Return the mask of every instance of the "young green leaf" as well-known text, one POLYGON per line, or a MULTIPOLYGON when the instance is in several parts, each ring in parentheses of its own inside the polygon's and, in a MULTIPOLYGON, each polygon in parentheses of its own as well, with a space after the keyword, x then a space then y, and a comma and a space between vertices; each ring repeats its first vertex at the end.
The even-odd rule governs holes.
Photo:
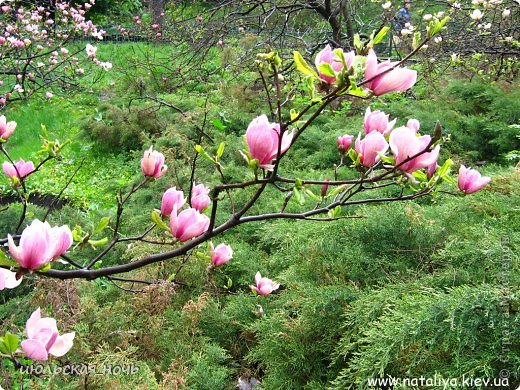
POLYGON ((162 220, 160 212, 157 210, 153 210, 151 214, 151 218, 154 223, 160 228, 167 231, 170 231, 170 229, 166 223, 162 220))
POLYGON ((224 152, 225 144, 226 143, 222 142, 219 145, 219 146, 217 150, 217 154, 216 152, 217 159, 220 159, 222 156, 224 152))
POLYGON ((110 220, 110 218, 108 217, 103 217, 99 222, 93 233, 93 234, 97 234, 102 232, 107 227, 110 220))
POLYGON ((317 73, 309 66, 298 51, 293 52, 294 56, 294 60, 297 70, 306 75, 317 77, 318 77, 317 73))

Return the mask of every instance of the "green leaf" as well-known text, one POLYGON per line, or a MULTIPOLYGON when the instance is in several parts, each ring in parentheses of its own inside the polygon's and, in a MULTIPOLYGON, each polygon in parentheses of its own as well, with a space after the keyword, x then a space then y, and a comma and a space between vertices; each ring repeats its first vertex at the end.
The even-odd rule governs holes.
POLYGON ((6 347, 9 352, 7 353, 14 353, 18 348, 19 342, 19 338, 15 335, 8 332, 6 332, 5 336, 4 336, 2 341, 3 343, 6 347))
POLYGON ((15 261, 11 259, 9 259, 3 251, 0 251, 0 266, 17 267, 18 265, 19 264, 15 261))
POLYGON ((160 228, 167 231, 170 231, 170 229, 162 219, 161 216, 160 212, 157 210, 153 210, 151 214, 151 218, 154 223, 160 228))
POLYGON ((303 194, 299 189, 295 187, 293 190, 293 193, 296 201, 301 205, 303 205, 305 202, 305 198, 303 194))
POLYGON ((7 355, 11 354, 10 353, 8 346, 5 344, 3 336, 1 339, 0 337, 0 353, 7 355))
POLYGON ((307 195, 312 199, 316 200, 320 200, 320 197, 316 196, 310 189, 306 189, 304 190, 307 195))
POLYGON ((354 148, 350 149, 348 153, 348 157, 354 162, 358 161, 358 155, 354 148))
POLYGON ((421 33, 419 32, 415 32, 413 38, 412 44, 412 48, 415 50, 419 46, 421 39, 421 33))
POLYGON ((216 163, 216 162, 204 149, 201 145, 196 145, 195 148, 196 151, 205 158, 214 163, 216 163))
POLYGON ((39 272, 44 273, 50 270, 51 268, 51 263, 47 263, 37 270, 39 272))
POLYGON ((107 227, 110 220, 110 218, 108 217, 103 217, 99 222, 93 233, 93 234, 97 234, 102 232, 107 227))
POLYGON ((324 62, 320 64, 319 65, 318 69, 320 74, 329 77, 336 77, 336 74, 334 70, 330 64, 325 62, 324 62))
POLYGON ((378 155, 382 161, 388 164, 394 165, 395 163, 394 158, 390 156, 387 156, 381 153, 382 152, 378 152, 377 151, 378 155))
POLYGON ((212 122, 213 126, 218 130, 221 131, 223 131, 228 127, 224 125, 220 119, 214 119, 212 122))
POLYGON ((88 240, 88 243, 95 249, 100 246, 106 245, 108 242, 108 238, 106 237, 103 238, 98 240, 88 240))
POLYGON ((450 18, 449 15, 441 20, 440 21, 436 19, 430 23, 430 24, 427 29, 427 34, 428 38, 432 38, 433 37, 438 33, 445 28, 444 26, 450 18))
POLYGON ((372 41, 374 45, 378 44, 383 40, 390 28, 386 26, 384 27, 383 27, 373 39, 372 41))
POLYGON ((217 159, 220 159, 222 156, 224 152, 225 144, 226 143, 222 142, 219 145, 219 146, 217 150, 217 154, 216 152, 217 159))
POLYGON ((328 217, 333 218, 337 217, 341 215, 341 210, 342 212, 341 206, 337 206, 333 209, 329 210, 328 214, 328 217))
POLYGON ((328 198, 333 197, 345 190, 347 187, 346 183, 335 188, 329 193, 328 198))
POLYGON ((442 167, 439 168, 437 172, 437 173, 440 178, 444 178, 447 174, 448 175, 451 169, 452 164, 453 166, 453 162, 451 159, 447 159, 449 160, 446 160, 442 167))
POLYGON ((317 73, 309 66, 298 51, 293 52, 294 56, 294 60, 297 70, 302 73, 306 75, 317 77, 318 77, 317 73))

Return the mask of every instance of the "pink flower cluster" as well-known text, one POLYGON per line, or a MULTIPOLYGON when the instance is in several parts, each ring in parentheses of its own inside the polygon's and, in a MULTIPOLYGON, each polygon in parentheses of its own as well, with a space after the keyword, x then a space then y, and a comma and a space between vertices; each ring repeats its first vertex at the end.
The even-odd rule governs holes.
MULTIPOLYGON (((416 83, 417 77, 417 72, 406 68, 402 68, 395 63, 388 61, 379 64, 377 58, 375 51, 371 50, 366 58, 366 64, 364 74, 365 79, 364 86, 370 90, 373 95, 377 96, 396 91, 403 92, 409 89, 416 83)), ((328 44, 324 49, 317 54, 315 58, 315 65, 318 70, 318 74, 321 81, 326 84, 336 84, 339 73, 348 71, 354 62, 356 55, 354 51, 344 53, 341 48, 336 50, 341 50, 344 62, 328 44), (324 64, 329 64, 335 75, 324 74, 319 68, 324 64)))
POLYGON ((202 184, 192 187, 191 202, 191 207, 184 210, 180 211, 187 201, 183 192, 175 187, 170 188, 163 194, 161 206, 161 214, 170 217, 170 228, 174 237, 183 242, 198 236, 207 231, 210 221, 208 217, 202 213, 208 206, 211 202, 209 195, 209 189, 202 184))
MULTIPOLYGON (((58 1, 53 4, 54 13, 50 7, 40 6, 36 7, 32 6, 13 8, 13 3, 3 2, 0 8, 0 55, 4 67, 9 69, 11 75, 0 81, 0 86, 5 83, 8 89, 0 97, 0 105, 5 105, 14 93, 29 95, 40 86, 38 75, 45 75, 45 84, 48 85, 53 78, 53 74, 59 75, 60 83, 84 72, 79 65, 79 61, 65 45, 74 37, 82 36, 102 39, 105 32, 97 28, 85 15, 94 3, 94 0, 81 4, 73 4, 63 1, 58 1)), ((98 63, 104 68, 108 67, 108 63, 98 63)))
MULTIPOLYGON (((365 136, 358 135, 354 147, 361 164, 366 167, 375 167, 390 148, 394 159, 394 166, 399 170, 409 176, 414 172, 426 168, 427 177, 431 178, 435 173, 441 145, 437 145, 432 148, 430 135, 419 135, 420 123, 417 119, 409 119, 406 125, 394 129, 397 119, 390 120, 389 115, 381 111, 371 111, 370 107, 366 110, 364 121, 365 136)), ((459 175, 459 189, 466 194, 470 194, 482 188, 489 183, 490 177, 481 177, 480 173, 472 169, 468 169, 462 166, 459 175)), ((351 145, 353 136, 349 134, 337 137, 338 148, 341 154, 345 154, 351 145)))

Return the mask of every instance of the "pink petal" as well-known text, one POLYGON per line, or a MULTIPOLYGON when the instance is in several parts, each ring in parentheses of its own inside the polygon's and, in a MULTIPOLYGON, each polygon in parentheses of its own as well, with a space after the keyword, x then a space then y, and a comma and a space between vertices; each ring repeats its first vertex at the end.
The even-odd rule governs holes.
POLYGON ((48 360, 48 354, 46 349, 40 341, 32 339, 22 341, 21 346, 22 350, 26 356, 28 358, 33 360, 44 361, 48 360))
POLYGON ((49 350, 49 353, 56 357, 60 357, 65 355, 73 346, 73 341, 75 337, 75 332, 70 332, 72 333, 67 333, 62 335, 57 338, 52 346, 49 350))

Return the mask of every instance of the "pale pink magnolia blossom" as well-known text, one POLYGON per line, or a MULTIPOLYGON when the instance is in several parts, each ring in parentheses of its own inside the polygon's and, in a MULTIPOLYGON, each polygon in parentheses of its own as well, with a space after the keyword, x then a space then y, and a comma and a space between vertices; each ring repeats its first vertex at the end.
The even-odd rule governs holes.
POLYGON ((23 159, 21 159, 13 165, 7 161, 3 163, 2 167, 5 174, 11 178, 15 178, 15 177, 19 179, 24 178, 34 171, 35 167, 32 161, 25 162, 23 159))
POLYGON ((17 281, 16 277, 16 273, 6 269, 2 268, 0 268, 0 290, 2 290, 6 288, 8 289, 12 289, 18 286, 22 281, 22 277, 20 277, 17 281))
POLYGON ((392 130, 397 120, 398 119, 389 120, 390 115, 378 110, 372 112, 370 107, 368 107, 365 113, 364 120, 364 124, 365 134, 368 134, 373 131, 376 131, 384 135, 388 135, 392 130))
POLYGON ((408 173, 412 173, 420 169, 429 167, 431 165, 437 162, 439 154, 440 146, 438 145, 430 152, 420 153, 426 150, 431 141, 431 137, 429 135, 417 136, 415 130, 404 126, 396 129, 391 133, 389 141, 392 152, 394 157, 395 163, 399 170, 408 173), (420 154, 408 161, 406 160, 418 154, 420 154))
POLYGON ((29 226, 25 228, 20 237, 19 246, 15 244, 12 236, 8 234, 8 244, 11 255, 23 269, 36 270, 57 258, 66 252, 73 243, 72 233, 67 225, 51 227, 47 222, 42 222, 36 219, 29 226))
POLYGON ((389 146, 384 136, 378 132, 374 131, 366 135, 362 140, 360 133, 355 143, 355 149, 358 154, 360 158, 360 163, 367 167, 371 167, 380 161, 380 157, 378 153, 385 154, 389 146))
POLYGON ((255 273, 255 280, 256 286, 250 284, 250 288, 255 291, 260 295, 264 295, 265 296, 270 294, 274 291, 278 289, 280 285, 279 284, 274 282, 270 279, 261 276, 260 272, 255 273))
POLYGON ((211 261, 214 266, 218 267, 224 264, 230 260, 233 256, 233 251, 230 246, 223 243, 218 245, 216 248, 211 241, 210 245, 210 249, 211 261))
POLYGON ((26 324, 26 332, 27 340, 22 341, 21 346, 23 352, 27 358, 34 360, 43 361, 48 360, 49 354, 58 357, 64 356, 72 347, 75 336, 75 332, 67 333, 60 336, 57 327, 55 318, 41 318, 40 307, 31 315, 26 324))
POLYGON ((175 189, 177 187, 172 187, 163 194, 161 206, 161 214, 164 216, 169 216, 172 212, 174 208, 181 209, 186 202, 186 198, 184 196, 183 191, 175 189))
POLYGON ((417 134, 420 128, 420 122, 416 119, 409 119, 407 122, 406 127, 407 127, 414 130, 417 134))
POLYGON ((145 176, 150 177, 158 178, 164 175, 167 171, 167 165, 164 164, 165 159, 163 154, 159 152, 153 150, 153 147, 151 147, 145 151, 142 159, 141 160, 141 167, 142 171, 145 176))
POLYGON ((201 184, 198 185, 196 185, 192 188, 191 201, 191 206, 200 212, 201 212, 207 208, 211 202, 209 195, 210 189, 201 184))
MULTIPOLYGON (((280 128, 279 124, 275 123, 270 123, 266 115, 261 115, 253 120, 249 125, 246 132, 246 139, 251 157, 258 160, 260 167, 271 170, 275 167, 271 163, 276 157, 278 152, 280 128)), ((281 145, 281 154, 285 153, 291 145, 294 134, 294 130, 290 132, 284 132, 281 145)))
POLYGON ((86 49, 87 57, 90 58, 94 58, 96 57, 97 47, 94 46, 90 44, 88 44, 86 45, 86 49))
POLYGON ((459 189, 466 194, 471 194, 481 189, 487 185, 491 180, 491 178, 486 176, 482 177, 480 173, 474 169, 470 168, 467 168, 462 164, 459 170, 458 185, 459 189))
POLYGON ((206 215, 199 213, 195 208, 189 208, 182 211, 177 215, 177 208, 175 205, 170 216, 170 226, 173 236, 182 242, 189 240, 202 234, 207 231, 211 220, 206 215))
POLYGON ((338 137, 337 142, 338 148, 340 152, 346 152, 350 147, 353 141, 354 137, 355 136, 351 135, 345 134, 347 135, 340 136, 338 137))
POLYGON ((15 121, 13 121, 7 122, 6 118, 4 115, 0 116, 0 139, 1 139, 5 141, 13 134, 16 128, 17 124, 15 121))
POLYGON ((370 89, 375 96, 379 96, 391 92, 396 91, 403 92, 409 89, 416 83, 417 77, 417 71, 405 68, 397 67, 383 74, 380 74, 396 65, 388 61, 378 64, 376 53, 371 49, 366 59, 365 79, 370 81, 364 84, 366 88, 370 89))
MULTIPOLYGON (((330 45, 326 45, 326 47, 316 55, 315 60, 315 65, 319 72, 319 66, 324 63, 328 63, 332 68, 336 74, 340 73, 343 69, 344 66, 342 61, 332 49, 330 45)), ((348 68, 350 68, 356 56, 353 50, 351 52, 344 54, 345 62, 348 68)), ((328 84, 332 84, 336 81, 337 77, 327 76, 321 73, 319 73, 319 78, 323 81, 328 84)))

